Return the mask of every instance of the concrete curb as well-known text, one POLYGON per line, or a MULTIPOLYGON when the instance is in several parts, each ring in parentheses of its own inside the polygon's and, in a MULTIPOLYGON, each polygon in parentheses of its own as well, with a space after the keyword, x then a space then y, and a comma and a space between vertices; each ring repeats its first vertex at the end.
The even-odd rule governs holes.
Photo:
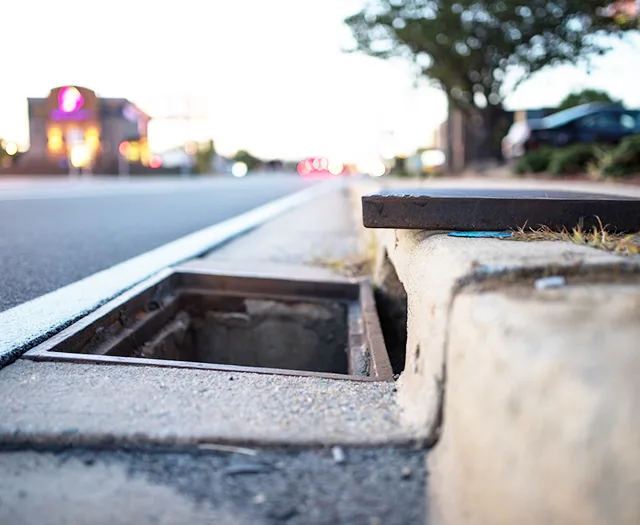
POLYGON ((468 290, 457 295, 451 310, 445 360, 446 375, 442 433, 428 463, 434 490, 430 495, 435 523, 478 524, 537 524, 545 522, 569 524, 634 524, 640 522, 640 502, 637 497, 640 486, 640 422, 635 414, 640 392, 636 381, 640 366, 638 347, 640 312, 640 278, 632 282, 602 283, 568 281, 566 289, 535 290, 527 285, 480 292, 468 290))
POLYGON ((491 239, 457 239, 440 232, 408 230, 375 230, 378 259, 391 262, 406 290, 408 301, 406 367, 397 385, 405 423, 425 429, 427 444, 436 445, 429 456, 431 521, 440 524, 538 524, 542 522, 596 524, 640 522, 640 505, 636 496, 640 488, 640 424, 631 412, 640 400, 638 342, 640 338, 640 258, 624 258, 585 247, 559 242, 525 243, 491 239), (536 290, 535 281, 550 276, 562 276, 565 286, 536 290))

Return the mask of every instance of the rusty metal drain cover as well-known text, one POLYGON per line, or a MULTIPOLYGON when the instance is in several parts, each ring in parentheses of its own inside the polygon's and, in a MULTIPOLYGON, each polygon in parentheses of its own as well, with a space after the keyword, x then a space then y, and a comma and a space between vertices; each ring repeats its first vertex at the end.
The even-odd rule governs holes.
POLYGON ((412 190, 387 191, 363 197, 363 223, 369 228, 419 229, 469 231, 498 231, 529 227, 535 228, 545 226, 554 230, 571 229, 580 224, 586 229, 601 225, 619 232, 640 231, 640 199, 626 196, 607 195, 551 190, 465 189, 416 189, 412 190))
POLYGON ((124 294, 24 355, 26 359, 156 366, 323 377, 337 379, 388 381, 393 379, 369 280, 342 282, 273 279, 202 272, 167 271, 124 294))

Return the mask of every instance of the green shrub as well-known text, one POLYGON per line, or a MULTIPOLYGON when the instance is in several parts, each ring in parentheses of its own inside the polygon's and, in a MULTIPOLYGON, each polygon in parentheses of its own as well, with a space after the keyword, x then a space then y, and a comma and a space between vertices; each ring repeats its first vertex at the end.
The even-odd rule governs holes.
POLYGON ((619 178, 634 174, 640 174, 640 135, 635 135, 625 139, 616 147, 600 144, 590 144, 580 143, 557 149, 545 148, 529 152, 518 159, 513 168, 516 174, 537 173, 548 171, 555 176, 559 176, 587 172, 594 176, 609 178, 619 178))
POLYGON ((607 178, 618 178, 634 174, 640 173, 640 135, 635 135, 625 139, 614 149, 607 155, 603 156, 599 164, 599 171, 601 176, 607 178))
POLYGON ((553 155, 548 169, 551 174, 557 176, 585 172, 589 164, 597 159, 597 147, 592 144, 586 144, 580 143, 556 150, 553 155))
POLYGON ((519 158, 515 164, 513 169, 516 174, 537 173, 546 171, 553 155, 554 150, 550 148, 543 148, 538 150, 528 152, 519 158))

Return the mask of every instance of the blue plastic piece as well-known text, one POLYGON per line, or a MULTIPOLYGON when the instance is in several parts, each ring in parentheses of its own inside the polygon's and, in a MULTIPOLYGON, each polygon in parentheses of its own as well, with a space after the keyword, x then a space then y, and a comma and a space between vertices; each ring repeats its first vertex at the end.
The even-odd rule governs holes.
POLYGON ((474 238, 508 238, 512 237, 512 233, 508 232, 492 232, 472 231, 467 232, 455 232, 449 233, 449 237, 474 238))

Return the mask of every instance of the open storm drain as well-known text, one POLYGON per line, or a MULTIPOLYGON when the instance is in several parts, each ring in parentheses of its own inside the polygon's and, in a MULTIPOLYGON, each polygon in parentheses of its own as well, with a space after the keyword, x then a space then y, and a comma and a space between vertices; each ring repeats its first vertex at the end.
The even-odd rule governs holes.
POLYGON ((127 292, 29 352, 23 357, 36 360, 114 363, 330 377, 339 379, 391 381, 392 373, 384 343, 369 281, 345 282, 323 282, 249 277, 198 272, 173 271, 165 273, 127 292))

